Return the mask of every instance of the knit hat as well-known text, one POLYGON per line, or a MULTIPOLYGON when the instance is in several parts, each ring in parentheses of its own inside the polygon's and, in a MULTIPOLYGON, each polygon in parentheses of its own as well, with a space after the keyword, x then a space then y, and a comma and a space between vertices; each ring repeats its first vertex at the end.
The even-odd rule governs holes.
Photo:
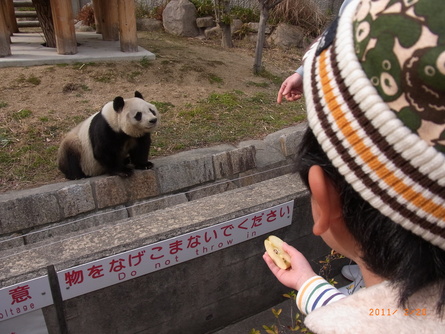
POLYGON ((358 193, 375 208, 395 222, 433 244, 445 250, 445 18, 445 0, 357 0, 350 3, 341 15, 321 37, 317 45, 305 54, 304 92, 306 99, 309 125, 323 149, 333 164, 358 193))

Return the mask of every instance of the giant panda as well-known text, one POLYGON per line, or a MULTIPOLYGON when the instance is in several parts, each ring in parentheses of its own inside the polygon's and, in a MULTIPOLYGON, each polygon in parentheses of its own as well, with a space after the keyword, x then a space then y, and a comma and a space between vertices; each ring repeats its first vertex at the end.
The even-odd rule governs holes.
POLYGON ((58 152, 58 167, 63 172, 67 179, 77 179, 105 174, 116 175, 124 177, 132 175, 134 169, 149 169, 153 167, 152 163, 148 161, 149 150, 151 143, 151 133, 159 124, 160 116, 155 106, 145 101, 140 93, 136 90, 134 98, 124 99, 120 96, 105 104, 101 110, 79 124, 69 132, 61 142, 58 152))

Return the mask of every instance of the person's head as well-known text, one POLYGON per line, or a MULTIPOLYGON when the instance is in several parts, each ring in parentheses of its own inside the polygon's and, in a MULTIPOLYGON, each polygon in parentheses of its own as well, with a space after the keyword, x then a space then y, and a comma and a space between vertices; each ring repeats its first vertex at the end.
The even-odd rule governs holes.
POLYGON ((320 40, 318 47, 308 52, 305 59, 304 90, 307 106, 309 129, 301 145, 299 170, 303 180, 307 181, 310 168, 315 165, 321 166, 340 196, 345 224, 361 250, 361 257, 371 271, 395 284, 400 290, 400 300, 402 304, 415 292, 431 283, 441 283, 442 289, 438 302, 438 311, 445 305, 445 26, 442 21, 445 16, 445 2, 441 0, 381 0, 363 0, 348 6, 339 20, 334 22, 320 40))

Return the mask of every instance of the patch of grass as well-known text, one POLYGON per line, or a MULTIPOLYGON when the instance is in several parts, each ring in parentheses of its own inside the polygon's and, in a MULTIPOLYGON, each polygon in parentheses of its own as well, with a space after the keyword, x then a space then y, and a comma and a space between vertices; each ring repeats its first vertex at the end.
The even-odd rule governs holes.
POLYGON ((154 104, 159 111, 166 112, 172 108, 174 108, 174 105, 172 103, 168 102, 166 102, 150 101, 148 102, 154 104))
POLYGON ((73 119, 73 123, 76 124, 77 124, 84 120, 86 118, 82 115, 76 115, 78 116, 74 116, 73 119))
POLYGON ((172 154, 182 150, 223 143, 234 143, 244 140, 261 138, 267 134, 297 123, 305 119, 304 102, 276 104, 275 90, 264 93, 260 93, 250 96, 240 91, 233 91, 222 93, 214 93, 194 104, 190 104, 178 110, 173 108, 169 109, 169 117, 164 117, 161 128, 153 137, 154 148, 151 154, 155 156, 172 154))
POLYGON ((18 120, 24 119, 30 117, 32 113, 33 112, 27 109, 22 109, 12 115, 13 119, 18 120))
POLYGON ((98 76, 95 76, 94 79, 96 82, 105 83, 111 83, 115 78, 115 74, 113 73, 105 73, 98 76))
POLYGON ((66 93, 77 91, 81 90, 85 92, 91 90, 87 85, 83 84, 71 83, 67 83, 62 89, 63 92, 66 93))
POLYGON ((137 77, 142 75, 142 72, 140 71, 132 71, 131 73, 127 74, 127 77, 128 81, 133 82, 134 82, 137 77))
POLYGON ((20 83, 29 83, 37 86, 38 85, 41 83, 41 79, 39 78, 38 78, 32 74, 28 77, 26 77, 23 75, 20 76, 17 81, 20 83))
POLYGON ((261 77, 269 80, 274 84, 280 86, 283 80, 283 79, 278 76, 275 75, 264 69, 257 74, 257 75, 261 77))
POLYGON ((211 84, 218 83, 220 84, 223 83, 223 79, 220 77, 214 74, 210 73, 208 75, 208 79, 211 84))
POLYGON ((205 71, 204 67, 198 64, 184 64, 181 68, 180 70, 183 72, 192 72, 192 71, 200 73, 205 72, 205 71))
POLYGON ((144 56, 139 62, 140 65, 144 68, 146 68, 152 65, 153 63, 148 57, 144 56))
POLYGON ((0 102, 0 108, 3 108, 8 106, 8 103, 1 101, 0 102))
POLYGON ((200 59, 208 64, 207 65, 211 66, 222 65, 226 64, 222 61, 216 60, 210 60, 212 61, 202 59, 203 58, 197 58, 200 59))
POLYGON ((38 78, 32 75, 27 79, 27 83, 28 82, 34 85, 39 85, 41 83, 41 79, 38 78))
POLYGON ((245 84, 248 86, 251 86, 261 88, 268 88, 270 85, 270 83, 266 82, 256 83, 258 82, 249 81, 245 84))
MULTIPOLYGON (((13 140, 12 138, 13 138, 12 134, 10 130, 5 128, 0 128, 0 147, 4 148, 14 141, 13 140)), ((2 157, 0 157, 0 162, 2 161, 2 157)), ((2 155, 3 157, 3 152, 2 155)))

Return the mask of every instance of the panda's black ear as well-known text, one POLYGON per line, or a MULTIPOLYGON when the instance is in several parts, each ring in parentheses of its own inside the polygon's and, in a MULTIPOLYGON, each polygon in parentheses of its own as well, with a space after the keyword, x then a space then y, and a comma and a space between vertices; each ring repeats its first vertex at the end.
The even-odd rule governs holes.
POLYGON ((113 100, 113 107, 116 112, 121 112, 123 109, 125 103, 123 98, 120 95, 113 100))
POLYGON ((142 94, 138 91, 135 91, 135 97, 142 99, 143 99, 143 98, 142 94))

